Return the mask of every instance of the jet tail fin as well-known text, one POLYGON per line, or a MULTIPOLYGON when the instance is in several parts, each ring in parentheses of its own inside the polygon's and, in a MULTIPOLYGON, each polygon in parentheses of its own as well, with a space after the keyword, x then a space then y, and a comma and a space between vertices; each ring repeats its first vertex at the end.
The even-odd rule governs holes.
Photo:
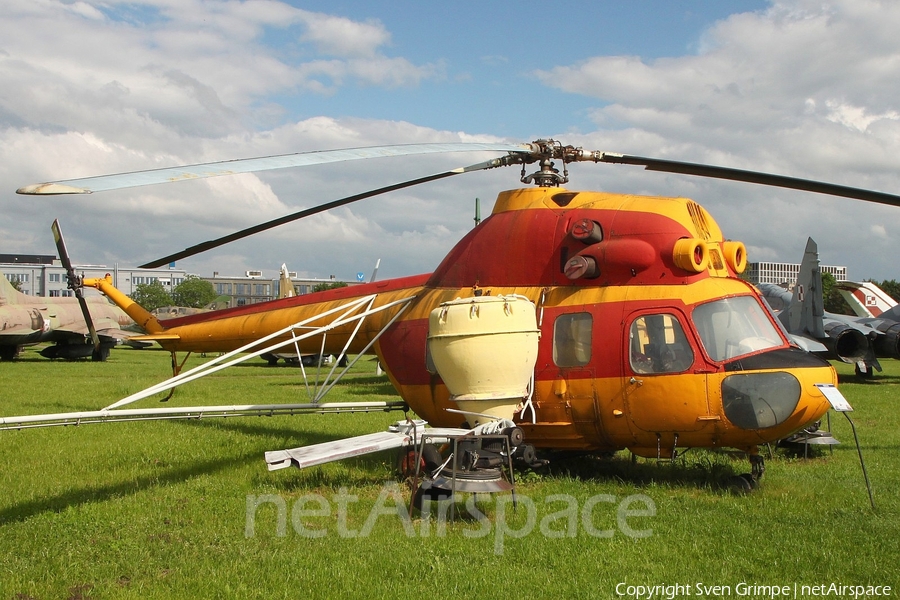
POLYGON ((20 298, 25 295, 15 289, 5 275, 0 272, 0 306, 11 304, 20 304, 20 298))
POLYGON ((813 239, 809 237, 801 264, 798 277, 787 313, 787 320, 786 327, 790 333, 806 333, 817 338, 824 338, 826 335, 824 327, 824 311, 823 288, 818 256, 817 245, 813 239))
POLYGON ((292 282, 291 275, 287 268, 286 264, 283 263, 281 267, 280 278, 279 298, 295 297, 295 289, 292 282))
POLYGON ((877 318, 897 305, 896 301, 873 282, 864 282, 860 283, 850 282, 838 282, 835 286, 858 317, 864 317, 877 318))

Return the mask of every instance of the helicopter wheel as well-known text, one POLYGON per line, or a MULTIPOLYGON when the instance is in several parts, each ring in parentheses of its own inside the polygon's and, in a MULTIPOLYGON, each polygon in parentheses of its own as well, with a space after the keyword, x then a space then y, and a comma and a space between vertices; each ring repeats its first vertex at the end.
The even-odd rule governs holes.
POLYGON ((726 488, 736 494, 744 494, 749 493, 754 489, 752 484, 750 483, 751 479, 748 474, 743 475, 737 475, 729 477, 724 483, 726 488))
POLYGON ((863 369, 860 368, 859 364, 855 364, 855 373, 857 377, 861 379, 866 380, 874 379, 875 375, 875 371, 874 367, 868 365, 863 369))
POLYGON ((752 474, 748 473, 744 473, 738 476, 746 480, 750 487, 751 491, 758 489, 759 485, 758 480, 754 478, 752 474))

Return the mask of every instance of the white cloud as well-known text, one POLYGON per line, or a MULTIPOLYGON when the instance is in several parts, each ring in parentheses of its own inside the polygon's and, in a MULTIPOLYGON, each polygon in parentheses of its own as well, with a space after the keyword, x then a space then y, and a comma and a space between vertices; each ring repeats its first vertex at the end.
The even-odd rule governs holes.
POLYGON ((399 87, 411 85, 418 85, 423 79, 443 77, 443 66, 439 64, 431 64, 423 66, 417 66, 405 59, 399 58, 375 57, 362 60, 356 59, 348 62, 348 72, 352 73, 360 82, 374 86, 399 87))
POLYGON ((884 226, 880 224, 875 224, 870 227, 871 234, 877 238, 886 239, 888 238, 888 233, 884 226))
POLYGON ((376 56, 380 47, 390 44, 391 35, 378 20, 370 20, 364 23, 355 22, 346 18, 304 11, 300 11, 300 17, 306 26, 306 31, 302 35, 300 39, 313 42, 321 53, 342 57, 357 57, 370 58, 376 56))
POLYGON ((7 91, 0 99, 0 110, 29 126, 104 130, 110 134, 155 122, 192 135, 219 136, 242 129, 260 98, 299 91, 332 91, 335 87, 355 81, 369 86, 415 86, 425 79, 441 75, 440 65, 418 65, 403 57, 388 57, 380 52, 391 37, 378 22, 358 23, 345 19, 297 9, 273 1, 220 2, 145 0, 141 2, 85 2, 69 5, 50 1, 10 0, 0 25, 3 52, 0 70, 7 91), (297 37, 310 39, 319 53, 291 54, 267 46, 267 31, 297 31, 297 37), (40 44, 35 44, 35 32, 40 32, 40 44), (137 16, 128 11, 143 10, 137 16))
MULTIPOLYGON (((601 130, 586 138, 603 149, 772 172, 900 193, 896 164, 900 151, 900 52, 895 33, 900 27, 900 4, 873 0, 783 0, 763 12, 734 15, 707 30, 699 54, 649 60, 631 56, 592 57, 535 73, 547 86, 599 100, 591 115, 601 130)), ((663 182, 680 190, 694 185, 700 199, 717 218, 728 236, 743 238, 766 259, 778 253, 780 260, 798 260, 807 234, 818 238, 820 250, 851 264, 851 276, 887 275, 897 269, 888 258, 900 244, 900 211, 851 201, 740 184, 708 182, 685 184, 683 178, 658 178, 654 184, 643 174, 643 184, 665 193, 663 182), (851 223, 881 222, 881 235, 851 223)))
MULTIPOLYGON (((443 60, 391 54, 393 34, 383 22, 305 11, 277 1, 123 0, 65 3, 48 0, 8 0, 0 27, 0 175, 4 219, 0 220, 0 252, 54 252, 48 229, 54 216, 63 219, 71 252, 88 260, 137 264, 261 221, 361 191, 481 160, 469 155, 382 160, 67 198, 25 198, 11 190, 34 182, 225 159, 377 144, 493 139, 456 126, 450 131, 428 126, 424 115, 443 112, 449 100, 423 94, 415 112, 401 120, 372 109, 366 93, 409 95, 409 88, 446 82, 443 60), (322 93, 336 100, 334 111, 305 107, 304 100, 322 93), (302 117, 286 119, 288 101, 298 103, 302 117)), ((564 114, 570 97, 589 99, 575 110, 592 115, 595 130, 559 136, 566 143, 601 149, 769 171, 889 191, 900 191, 897 158, 900 154, 900 53, 895 34, 900 27, 900 4, 870 0, 783 0, 763 12, 734 15, 707 30, 696 54, 649 60, 633 56, 573 56, 572 62, 535 73, 545 85, 518 97, 480 81, 477 68, 464 85, 481 87, 467 110, 504 120, 521 119, 520 129, 546 138, 540 114, 564 114)), ((343 276, 369 270, 380 256, 383 277, 429 271, 471 226, 474 197, 481 197, 484 216, 498 190, 517 186, 518 170, 509 169, 450 179, 376 199, 290 225, 184 262, 202 272, 277 268, 284 261, 293 269, 343 276)), ((892 258, 900 241, 898 210, 809 194, 648 172, 626 166, 572 165, 573 188, 694 197, 712 212, 727 236, 747 242, 753 260, 796 260, 809 234, 818 240, 824 263, 850 265, 851 276, 898 277, 892 258)), ((495 73, 515 61, 481 54, 495 73)))
MULTIPOLYGON (((198 0, 160 0, 63 3, 50 0, 10 0, 0 24, 0 163, 4 217, 0 222, 0 252, 54 253, 48 227, 54 216, 62 220, 74 253, 86 260, 137 264, 190 245, 342 195, 341 186, 320 176, 283 178, 279 196, 263 179, 249 175, 83 197, 35 198, 14 195, 11 191, 27 183, 259 155, 447 137, 444 133, 401 123, 317 117, 256 132, 250 126, 258 108, 277 117, 279 110, 266 100, 272 94, 288 94, 318 86, 317 77, 326 76, 328 90, 352 82, 368 86, 403 87, 440 75, 440 65, 420 65, 381 53, 391 39, 383 25, 299 10, 281 2, 252 0, 245 2, 202 2, 198 0), (268 45, 267 31, 292 32, 315 50, 293 53, 268 45), (41 44, 35 44, 35 31, 41 32, 41 44)), ((219 252, 247 268, 258 268, 258 261, 314 256, 319 266, 328 263, 332 253, 325 235, 308 235, 287 246, 277 231, 271 239, 244 243, 240 260, 232 249, 219 252)), ((358 247, 367 235, 385 235, 369 217, 346 211, 340 218, 339 236, 330 239, 358 247)), ((219 259, 197 258, 198 268, 219 259)))
POLYGON ((80 16, 88 19, 100 21, 105 19, 103 13, 93 6, 86 2, 75 2, 71 4, 63 4, 64 9, 80 16))
POLYGON ((827 119, 832 122, 839 123, 849 128, 862 132, 868 130, 870 125, 881 120, 890 120, 895 121, 900 120, 900 114, 896 111, 892 110, 879 114, 871 114, 863 107, 854 106, 842 103, 835 100, 827 100, 826 105, 828 112, 827 119))

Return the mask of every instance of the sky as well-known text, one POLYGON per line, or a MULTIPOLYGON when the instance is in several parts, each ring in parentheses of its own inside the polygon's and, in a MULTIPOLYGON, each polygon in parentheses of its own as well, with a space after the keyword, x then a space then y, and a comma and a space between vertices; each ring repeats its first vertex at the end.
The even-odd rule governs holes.
MULTIPOLYGON (((765 171, 900 194, 900 3, 874 0, 692 0, 561 3, 518 1, 483 2, 204 0, 92 1, 4 0, 0 20, 0 254, 55 254, 50 224, 59 218, 74 263, 132 267, 260 222, 363 191, 485 160, 489 155, 472 153, 377 159, 70 196, 33 197, 14 194, 17 188, 34 183, 211 161, 330 149, 427 142, 526 142, 545 137, 583 148, 765 171)), ((475 197, 486 217, 499 191, 521 186, 516 167, 459 176, 359 202, 178 262, 177 267, 202 276, 259 270, 273 278, 283 262, 304 277, 354 279, 381 259, 379 279, 430 272, 473 224, 475 197)), ((900 208, 761 186, 650 172, 629 165, 571 165, 569 189, 691 197, 710 211, 727 237, 745 242, 750 261, 799 262, 808 236, 817 240, 822 264, 847 266, 850 279, 899 279, 900 208)))

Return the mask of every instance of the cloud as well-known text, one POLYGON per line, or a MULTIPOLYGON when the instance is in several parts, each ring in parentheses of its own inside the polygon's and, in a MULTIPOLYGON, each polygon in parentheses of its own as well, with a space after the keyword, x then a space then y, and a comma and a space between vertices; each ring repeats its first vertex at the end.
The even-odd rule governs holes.
MULTIPOLYGON (((406 57, 393 50, 398 20, 364 20, 304 10, 273 0, 206 2, 199 0, 96 1, 8 0, 0 30, 0 172, 1 182, 0 253, 54 253, 48 227, 54 217, 62 218, 71 252, 89 262, 139 264, 243 227, 354 193, 484 160, 479 154, 386 159, 63 198, 26 198, 12 191, 28 183, 183 164, 322 149, 436 141, 498 140, 454 120, 439 120, 460 97, 444 93, 451 84, 478 90, 465 104, 465 112, 485 123, 503 122, 532 138, 552 136, 545 117, 552 112, 565 144, 766 171, 889 191, 900 191, 896 162, 900 152, 900 53, 894 37, 900 25, 900 4, 870 0, 778 0, 763 11, 732 15, 704 31, 696 53, 654 59, 624 55, 593 56, 561 51, 550 56, 572 56, 567 62, 532 73, 539 82, 524 93, 488 83, 515 61, 478 51, 472 64, 405 45, 406 57)), ((380 256, 383 277, 430 271, 472 224, 474 198, 480 197, 485 216, 498 190, 518 186, 517 168, 456 177, 362 202, 185 261, 180 266, 202 273, 276 269, 285 261, 292 269, 342 277, 369 270, 380 256)), ((848 264, 853 277, 900 278, 892 259, 900 240, 898 210, 786 190, 647 172, 627 166, 571 165, 572 188, 693 197, 710 210, 727 236, 747 242, 751 260, 797 260, 809 235, 818 241, 824 264, 848 264)))
MULTIPOLYGON (((892 192, 900 191, 895 161, 900 154, 900 52, 894 32, 900 27, 900 4, 870 0, 786 0, 774 2, 766 11, 734 15, 713 25, 704 35, 698 54, 648 60, 637 56, 594 56, 534 73, 547 87, 597 100, 590 113, 599 130, 586 139, 604 149, 772 172, 892 192)), ((728 234, 742 237, 767 258, 777 253, 785 262, 801 254, 806 235, 817 235, 820 249, 852 264, 851 275, 864 276, 896 269, 882 254, 897 249, 900 212, 855 202, 752 186, 708 182, 692 184, 728 234), (867 226, 853 227, 855 221, 889 223, 884 235, 871 235, 867 226)), ((665 181, 685 189, 680 177, 665 181)))
POLYGON ((900 22, 900 6, 872 1, 815 3, 800 1, 778 3, 766 12, 738 14, 716 24, 706 35, 707 41, 701 54, 647 61, 635 56, 606 56, 589 58, 575 64, 535 72, 545 84, 561 90, 593 97, 609 104, 603 111, 613 111, 639 125, 648 112, 686 116, 692 126, 702 128, 704 135, 715 134, 715 128, 727 128, 728 133, 781 130, 823 117, 817 109, 809 113, 810 104, 832 113, 835 106, 851 106, 877 113, 887 113, 895 103, 895 76, 900 65, 900 56, 892 33, 900 22))
POLYGON ((377 55, 379 48, 390 43, 391 37, 379 20, 370 20, 364 23, 356 22, 346 18, 299 10, 300 18, 306 26, 306 30, 301 36, 301 40, 314 43, 318 51, 323 54, 341 57, 352 57, 371 58, 377 55))
MULTIPOLYGON (((880 114, 870 114, 866 108, 845 104, 834 100, 830 100, 825 102, 828 110, 826 118, 830 121, 841 124, 849 128, 854 129, 860 132, 865 132, 874 123, 885 120, 896 121, 900 120, 900 113, 894 110, 890 110, 880 114)), ((815 107, 814 101, 810 101, 811 107, 815 107)))
MULTIPOLYGON (((401 122, 336 119, 324 116, 284 123, 285 110, 269 97, 320 89, 331 93, 350 82, 372 88, 413 86, 441 74, 442 67, 385 55, 391 34, 377 21, 362 22, 293 8, 284 2, 259 1, 207 3, 196 0, 162 0, 61 3, 53 0, 9 0, 0 24, 0 167, 4 219, 0 219, 0 252, 54 253, 48 225, 55 216, 61 218, 74 253, 87 262, 107 261, 135 265, 202 241, 342 195, 341 185, 365 186, 356 175, 338 183, 321 175, 268 178, 280 186, 277 195, 268 182, 252 174, 170 186, 156 186, 84 197, 37 198, 14 195, 13 190, 27 183, 201 162, 317 149, 448 138, 447 134, 401 122), (295 45, 272 44, 272 34, 293 34, 295 45), (276 117, 278 125, 257 130, 255 124, 276 117)), ((321 223, 334 224, 332 216, 240 246, 193 262, 199 270, 219 260, 234 260, 235 272, 301 256, 326 266, 333 252, 321 223), (286 245, 284 235, 303 234, 286 245)), ((357 248, 368 235, 388 237, 367 214, 347 211, 339 218, 342 225, 330 241, 357 248)))
POLYGON ((354 80, 363 86, 394 88, 417 85, 425 79, 442 77, 443 66, 434 64, 418 66, 403 58, 380 57, 356 58, 347 61, 333 60, 311 61, 300 66, 297 71, 301 76, 303 87, 311 91, 324 94, 332 94, 349 80, 354 80))
POLYGON ((85 2, 74 2, 74 3, 62 6, 67 10, 82 17, 93 20, 101 21, 105 18, 102 12, 93 6, 85 2))
POLYGON ((335 87, 355 82, 368 86, 415 86, 426 79, 442 75, 440 64, 417 65, 404 57, 388 57, 380 51, 391 38, 377 22, 357 23, 347 19, 296 9, 280 2, 262 1, 208 3, 201 0, 83 3, 69 5, 51 1, 9 0, 0 28, 3 53, 0 57, 0 73, 7 91, 0 98, 0 115, 31 127, 105 130, 105 134, 157 123, 187 134, 214 137, 245 128, 257 102, 271 95, 307 91, 332 93, 335 87), (268 34, 288 31, 313 45, 313 52, 299 50, 296 55, 269 45, 268 34), (34 32, 40 32, 41 44, 35 44, 34 32))

